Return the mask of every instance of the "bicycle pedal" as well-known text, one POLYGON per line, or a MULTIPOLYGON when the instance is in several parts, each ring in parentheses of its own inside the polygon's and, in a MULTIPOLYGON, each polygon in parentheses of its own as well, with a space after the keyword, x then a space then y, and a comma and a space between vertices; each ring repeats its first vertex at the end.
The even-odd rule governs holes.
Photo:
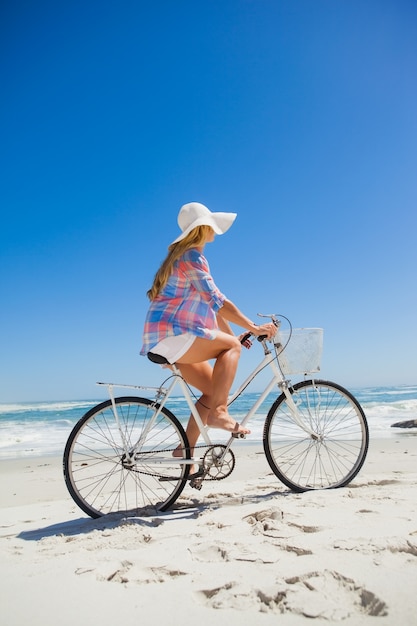
POLYGON ((245 433, 241 433, 237 432, 239 433, 232 433, 232 437, 239 439, 246 439, 246 435, 245 433))
POLYGON ((202 488, 202 478, 198 479, 199 478, 190 480, 190 487, 200 491, 202 488))

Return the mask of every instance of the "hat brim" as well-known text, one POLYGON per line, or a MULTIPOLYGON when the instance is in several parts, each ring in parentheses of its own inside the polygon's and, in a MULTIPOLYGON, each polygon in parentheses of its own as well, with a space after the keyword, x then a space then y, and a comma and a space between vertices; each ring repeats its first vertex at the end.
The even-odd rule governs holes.
POLYGON ((217 235, 223 234, 230 228, 237 216, 236 213, 217 212, 198 218, 191 223, 172 243, 173 244, 178 242, 185 238, 193 229, 199 226, 206 225, 211 227, 217 235))

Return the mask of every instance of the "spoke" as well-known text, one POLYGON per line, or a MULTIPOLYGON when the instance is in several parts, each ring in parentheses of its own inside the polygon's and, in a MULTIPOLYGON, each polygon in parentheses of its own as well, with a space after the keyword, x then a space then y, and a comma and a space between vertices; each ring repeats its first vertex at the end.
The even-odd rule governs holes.
POLYGON ((315 437, 306 436, 306 432, 297 425, 292 414, 292 406, 283 394, 268 414, 266 430, 269 436, 263 441, 269 464, 278 477, 289 487, 301 491, 309 489, 337 487, 348 483, 356 474, 365 459, 368 442, 368 434, 365 417, 360 407, 353 397, 344 389, 332 383, 310 381, 293 386, 292 400, 298 409, 298 419, 316 433, 315 437))
POLYGON ((65 472, 67 484, 73 498, 82 509, 94 517, 107 513, 137 510, 151 506, 158 510, 166 510, 182 492, 190 468, 180 463, 180 459, 171 455, 177 447, 183 450, 183 458, 190 458, 190 453, 183 429, 177 420, 161 411, 157 420, 153 424, 154 409, 149 400, 135 399, 116 399, 117 423, 110 402, 104 403, 87 413, 74 430, 65 452, 65 472), (140 440, 143 453, 135 453, 136 443, 140 440), (148 424, 152 426, 144 439, 148 424), (132 459, 132 464, 125 463, 126 458, 132 459))

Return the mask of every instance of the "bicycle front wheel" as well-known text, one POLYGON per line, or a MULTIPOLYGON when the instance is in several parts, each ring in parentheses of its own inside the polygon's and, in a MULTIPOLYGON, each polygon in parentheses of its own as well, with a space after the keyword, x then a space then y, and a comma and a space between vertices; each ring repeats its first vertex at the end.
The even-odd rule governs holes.
POLYGON ((317 380, 311 380, 298 383, 289 389, 300 423, 310 429, 310 433, 303 429, 293 417, 294 408, 283 392, 270 409, 265 422, 263 440, 265 455, 272 470, 279 479, 292 490, 299 492, 317 489, 337 488, 347 485, 359 472, 365 460, 369 443, 369 432, 365 415, 360 405, 351 393, 342 387, 332 382, 317 380))
POLYGON ((93 518, 112 513, 140 514, 149 511, 165 511, 174 503, 184 488, 190 469, 190 464, 180 463, 179 457, 173 457, 173 451, 179 448, 182 459, 190 459, 189 444, 182 425, 172 413, 164 407, 156 418, 157 407, 148 398, 122 397, 115 400, 117 420, 110 400, 101 403, 86 413, 76 425, 70 435, 64 452, 63 465, 66 484, 73 499, 82 510, 93 518))

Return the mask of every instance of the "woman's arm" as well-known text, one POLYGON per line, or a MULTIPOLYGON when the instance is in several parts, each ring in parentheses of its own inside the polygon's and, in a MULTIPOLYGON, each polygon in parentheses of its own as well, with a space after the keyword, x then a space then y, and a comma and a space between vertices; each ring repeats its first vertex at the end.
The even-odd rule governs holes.
POLYGON ((230 300, 226 299, 219 311, 218 316, 228 322, 234 323, 246 329, 255 335, 262 335, 264 334, 271 338, 275 334, 276 330, 272 323, 261 325, 257 325, 255 324, 239 310, 237 306, 233 304, 230 300))
POLYGON ((219 313, 216 314, 218 326, 220 330, 228 334, 234 335, 234 333, 230 325, 226 319, 219 313))

